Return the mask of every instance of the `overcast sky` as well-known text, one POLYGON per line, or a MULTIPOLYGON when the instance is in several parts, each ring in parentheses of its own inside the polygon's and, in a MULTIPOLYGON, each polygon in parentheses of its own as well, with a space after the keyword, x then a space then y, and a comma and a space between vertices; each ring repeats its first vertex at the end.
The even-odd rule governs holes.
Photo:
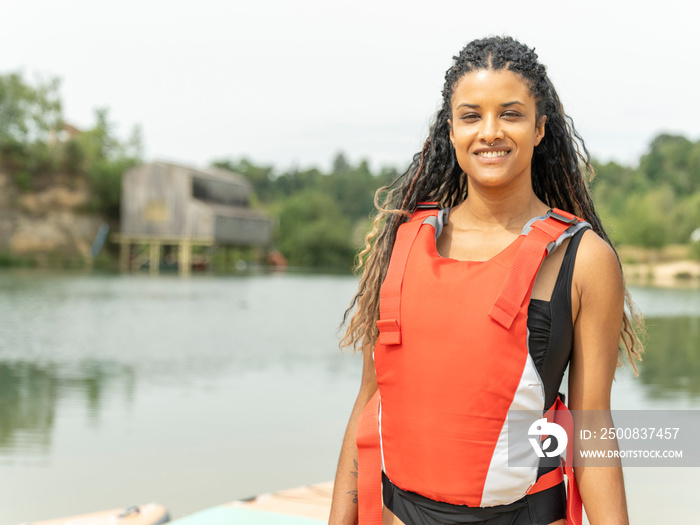
POLYGON ((216 158, 247 156, 257 162, 286 167, 328 166, 335 153, 342 150, 354 161, 367 157, 375 168, 385 165, 404 166, 426 137, 429 123, 439 103, 444 74, 453 56, 471 39, 494 34, 510 34, 536 49, 564 103, 595 157, 634 165, 655 135, 662 131, 683 134, 694 140, 700 139, 700 47, 697 22, 700 9, 694 1, 595 0, 581 1, 399 1, 267 0, 229 1, 119 0, 1 0, 0 73, 22 70, 30 80, 36 72, 60 77, 65 119, 81 128, 94 124, 93 109, 107 105, 122 137, 136 124, 142 125, 147 159, 166 159, 204 166, 216 158))

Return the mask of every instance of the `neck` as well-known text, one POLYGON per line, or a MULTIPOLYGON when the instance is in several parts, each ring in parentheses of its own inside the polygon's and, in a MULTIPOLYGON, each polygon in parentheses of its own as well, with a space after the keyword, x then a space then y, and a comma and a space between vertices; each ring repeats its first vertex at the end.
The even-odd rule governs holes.
POLYGON ((456 215, 451 212, 451 216, 471 228, 487 230, 520 230, 528 220, 536 216, 545 214, 549 207, 538 198, 532 188, 531 183, 518 188, 490 188, 476 187, 469 182, 467 200, 455 207, 456 215))

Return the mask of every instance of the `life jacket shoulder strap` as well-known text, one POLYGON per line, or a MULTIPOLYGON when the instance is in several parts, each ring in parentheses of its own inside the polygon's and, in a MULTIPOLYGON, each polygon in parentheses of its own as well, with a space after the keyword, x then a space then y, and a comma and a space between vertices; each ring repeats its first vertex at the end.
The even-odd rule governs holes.
POLYGON ((582 228, 591 227, 588 223, 569 213, 558 209, 550 209, 545 218, 536 221, 530 225, 530 229, 520 247, 498 295, 489 313, 490 317, 505 328, 509 329, 520 310, 545 257, 552 252, 567 238, 573 235, 582 228))
POLYGON ((380 317, 377 323, 379 331, 379 343, 387 345, 401 344, 401 316, 400 312, 401 298, 401 290, 404 274, 410 251, 421 227, 427 217, 438 217, 438 203, 419 203, 416 210, 408 221, 399 226, 386 276, 380 291, 380 317))

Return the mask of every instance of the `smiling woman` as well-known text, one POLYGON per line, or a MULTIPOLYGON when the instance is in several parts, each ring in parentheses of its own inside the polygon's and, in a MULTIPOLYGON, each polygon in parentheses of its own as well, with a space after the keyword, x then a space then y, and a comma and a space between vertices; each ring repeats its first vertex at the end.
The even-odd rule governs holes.
POLYGON ((583 174, 591 169, 585 148, 534 51, 511 38, 494 37, 471 42, 460 53, 446 74, 442 103, 425 144, 406 173, 381 191, 388 191, 359 260, 364 271, 352 307, 356 307, 343 342, 364 352, 363 380, 342 447, 334 490, 331 524, 393 524, 580 524, 583 500, 590 523, 628 523, 621 469, 571 469, 577 444, 570 415, 558 388, 569 365, 569 408, 580 410, 609 410, 612 383, 621 342, 633 366, 640 349, 624 307, 626 293, 618 260, 591 202, 583 174), (566 467, 552 451, 564 448, 551 440, 528 439, 528 431, 543 418, 566 428, 568 441, 566 467))
POLYGON ((528 87, 520 76, 507 70, 484 70, 464 75, 455 87, 452 103, 454 119, 450 119, 450 140, 454 148, 458 163, 464 172, 469 174, 468 184, 488 187, 501 186, 508 183, 514 178, 522 185, 531 186, 530 173, 533 148, 539 144, 544 135, 546 116, 538 116, 535 100, 528 87))

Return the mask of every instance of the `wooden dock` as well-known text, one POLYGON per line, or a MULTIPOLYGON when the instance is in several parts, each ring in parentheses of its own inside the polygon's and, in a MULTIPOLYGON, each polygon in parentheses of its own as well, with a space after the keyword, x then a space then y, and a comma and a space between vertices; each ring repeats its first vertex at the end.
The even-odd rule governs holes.
POLYGON ((249 500, 230 502, 172 521, 173 525, 221 525, 226 524, 239 525, 317 525, 328 522, 333 486, 333 482, 325 482, 261 495, 249 500))

